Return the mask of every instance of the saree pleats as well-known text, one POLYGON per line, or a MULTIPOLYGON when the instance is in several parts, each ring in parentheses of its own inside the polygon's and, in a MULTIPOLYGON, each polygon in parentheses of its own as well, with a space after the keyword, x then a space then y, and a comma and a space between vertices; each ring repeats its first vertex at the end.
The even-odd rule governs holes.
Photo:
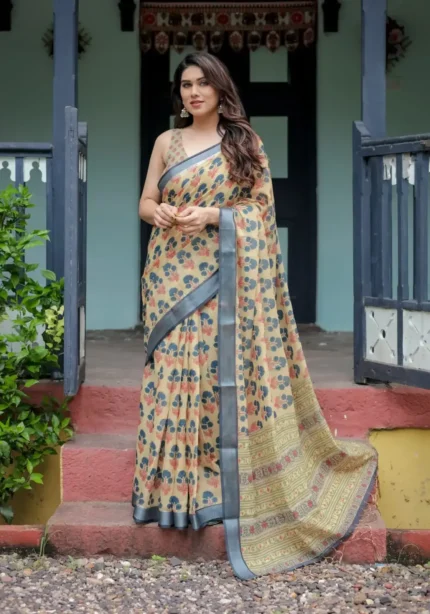
POLYGON ((136 521, 158 520, 163 527, 187 528, 190 521, 196 529, 211 520, 222 518, 222 504, 219 464, 219 422, 217 380, 217 314, 218 302, 216 298, 182 322, 161 341, 144 370, 140 410, 141 419, 138 436, 134 500, 136 521))
POLYGON ((252 190, 238 186, 228 178, 228 165, 218 146, 171 168, 160 182, 164 200, 175 206, 213 206, 221 208, 219 229, 209 227, 193 240, 181 234, 176 227, 168 231, 153 230, 142 286, 147 362, 143 379, 133 498, 136 522, 157 520, 161 526, 200 527, 213 520, 223 519, 228 553, 235 572, 241 579, 294 568, 312 562, 331 550, 352 531, 371 491, 377 464, 375 451, 363 442, 334 440, 322 414, 307 369, 290 300, 276 228, 271 179, 263 148, 261 153, 264 170, 252 190))

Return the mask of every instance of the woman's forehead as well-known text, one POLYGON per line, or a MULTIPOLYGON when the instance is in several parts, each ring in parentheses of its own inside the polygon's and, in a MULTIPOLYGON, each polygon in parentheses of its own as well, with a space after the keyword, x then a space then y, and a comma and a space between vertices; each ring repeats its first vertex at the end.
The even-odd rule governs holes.
POLYGON ((201 68, 196 66, 190 66, 183 71, 181 78, 182 81, 191 81, 200 79, 205 76, 201 68))

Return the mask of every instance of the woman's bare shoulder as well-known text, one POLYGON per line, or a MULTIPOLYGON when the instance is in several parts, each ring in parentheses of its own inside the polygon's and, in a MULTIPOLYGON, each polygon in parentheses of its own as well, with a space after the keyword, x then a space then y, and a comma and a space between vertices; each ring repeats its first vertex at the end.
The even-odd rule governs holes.
POLYGON ((154 145, 154 151, 155 149, 164 160, 166 155, 166 154, 170 146, 171 141, 174 130, 170 129, 160 134, 157 138, 154 145))
POLYGON ((167 143, 168 144, 169 144, 171 139, 174 132, 174 129, 169 129, 158 136, 156 140, 156 144, 160 144, 163 145, 167 143))

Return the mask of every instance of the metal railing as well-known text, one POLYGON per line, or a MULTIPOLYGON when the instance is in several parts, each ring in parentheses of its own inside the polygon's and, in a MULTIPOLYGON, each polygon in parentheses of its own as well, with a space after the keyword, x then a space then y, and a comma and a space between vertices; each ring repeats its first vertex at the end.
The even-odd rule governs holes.
POLYGON ((85 364, 86 350, 85 346, 86 330, 86 255, 87 233, 87 152, 88 132, 86 123, 78 123, 78 113, 76 108, 66 107, 65 191, 66 195, 65 210, 65 327, 64 350, 64 389, 66 395, 75 395, 85 378, 85 364))
MULTIPOLYGON (((78 110, 68 106, 65 110, 66 116, 65 151, 65 191, 64 290, 64 316, 65 322, 63 372, 55 376, 64 376, 64 390, 66 395, 75 395, 85 377, 86 295, 87 223, 87 146, 88 136, 87 123, 78 123, 78 110)), ((54 217, 54 207, 61 207, 63 203, 55 201, 52 178, 53 157, 55 153, 51 143, 0 143, 0 189, 10 184, 17 186, 28 185, 34 171, 42 184, 46 184, 46 228, 50 234, 55 232, 54 217)), ((55 270, 51 241, 46 244, 46 269, 55 270)))
POLYGON ((357 383, 373 380, 430 388, 430 312, 429 289, 429 188, 430 134, 373 140, 363 124, 356 121, 353 131, 354 289, 354 376, 357 383))
MULTIPOLYGON (((20 143, 0 143, 0 190, 10 185, 17 187, 30 184, 35 175, 38 179, 37 184, 44 187, 43 203, 39 201, 38 205, 45 208, 45 220, 44 227, 51 231, 53 227, 53 190, 52 181, 53 147, 51 143, 39 143, 24 142, 20 143)), ((53 255, 49 240, 46 244, 46 268, 53 270, 53 255)))

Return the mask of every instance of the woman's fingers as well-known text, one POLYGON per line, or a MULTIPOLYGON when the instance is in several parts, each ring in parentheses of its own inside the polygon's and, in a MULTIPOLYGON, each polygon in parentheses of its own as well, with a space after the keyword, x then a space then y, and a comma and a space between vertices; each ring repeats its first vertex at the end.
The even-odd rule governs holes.
POLYGON ((197 212, 195 207, 188 207, 188 208, 181 212, 176 215, 176 219, 178 223, 187 223, 193 219, 195 219, 197 215, 197 212))
POLYGON ((174 207, 171 206, 164 203, 161 203, 157 208, 154 213, 154 221, 159 224, 163 228, 171 228, 175 220, 174 207))
POLYGON ((160 220, 161 219, 167 223, 173 224, 173 220, 170 216, 165 213, 161 211, 159 213, 160 220))
POLYGON ((154 212, 154 222, 156 226, 164 229, 169 228, 173 226, 173 222, 167 215, 163 215, 162 212, 158 210, 154 212))
POLYGON ((171 206, 166 203, 161 203, 158 208, 160 213, 165 219, 174 221, 176 217, 175 212, 175 207, 171 206))

